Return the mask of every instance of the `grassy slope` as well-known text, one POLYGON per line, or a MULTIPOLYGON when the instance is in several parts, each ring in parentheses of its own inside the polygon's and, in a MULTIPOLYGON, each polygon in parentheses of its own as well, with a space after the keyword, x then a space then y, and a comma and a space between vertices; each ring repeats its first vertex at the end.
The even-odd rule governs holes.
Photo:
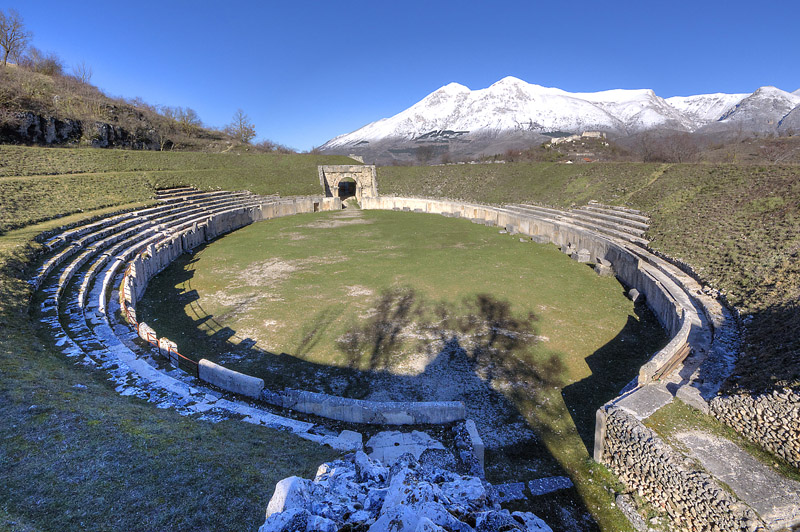
POLYGON ((379 191, 384 194, 409 194, 446 197, 485 202, 537 202, 564 207, 583 204, 591 199, 612 204, 622 204, 647 211, 653 219, 649 234, 653 247, 692 265, 706 281, 725 292, 730 302, 749 315, 748 342, 737 372, 742 377, 731 384, 752 391, 758 391, 782 385, 800 385, 800 337, 795 333, 800 323, 800 166, 665 165, 632 163, 615 163, 584 165, 532 164, 520 163, 429 167, 386 167, 379 170, 379 191))
MULTIPOLYGON (((0 210, 4 226, 28 226, 0 236, 0 417, 0 529, 242 530, 256 528, 263 520, 263 513, 275 482, 289 475, 311 476, 318 464, 333 457, 335 453, 286 434, 233 421, 216 424, 191 420, 134 399, 119 396, 99 371, 74 364, 37 335, 36 325, 28 319, 29 286, 25 283, 42 248, 34 240, 38 233, 121 209, 135 208, 151 197, 155 183, 192 184, 205 188, 247 188, 261 192, 292 194, 318 192, 316 168, 321 158, 300 156, 238 156, 0 147, 0 210), (24 177, 52 173, 59 168, 71 175, 24 177), (56 217, 61 218, 32 226, 31 221, 56 217), (109 171, 88 176, 79 173, 102 171, 108 165, 109 171), (273 449, 293 449, 283 454, 273 449), (17 185, 27 179, 25 188, 17 185)), ((350 159, 325 157, 327 164, 350 159)))
POLYGON ((346 157, 291 154, 214 154, 194 152, 157 152, 118 150, 20 147, 0 145, 0 232, 60 216, 151 198, 155 188, 190 185, 203 189, 249 190, 258 194, 304 195, 321 193, 316 167, 321 164, 349 164, 354 161, 346 157))

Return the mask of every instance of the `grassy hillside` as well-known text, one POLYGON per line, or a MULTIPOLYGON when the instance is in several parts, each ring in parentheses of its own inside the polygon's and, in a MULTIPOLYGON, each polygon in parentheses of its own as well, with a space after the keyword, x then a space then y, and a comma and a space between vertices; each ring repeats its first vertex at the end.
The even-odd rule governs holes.
POLYGON ((384 194, 407 194, 443 197, 493 203, 516 202, 537 202, 563 207, 583 204, 592 199, 611 204, 627 205, 648 212, 653 219, 649 234, 652 247, 690 263, 708 283, 724 292, 728 300, 747 316, 747 344, 737 372, 740 378, 731 380, 731 389, 741 387, 751 391, 759 391, 785 385, 800 386, 800 337, 795 332, 800 326, 800 166, 743 166, 727 165, 616 163, 576 165, 514 163, 425 167, 386 167, 379 170, 379 191, 384 194))
POLYGON ((184 418, 170 410, 160 410, 141 400, 120 396, 102 373, 66 359, 29 318, 30 287, 27 282, 42 247, 33 240, 39 233, 119 210, 140 207, 151 199, 155 187, 190 184, 203 188, 247 189, 265 193, 299 194, 320 192, 315 165, 322 163, 352 162, 346 158, 291 155, 255 155, 251 156, 9 147, 0 147, 0 222, 3 228, 22 227, 0 235, 0 420, 0 502, 0 530, 84 529, 89 530, 253 530, 263 522, 264 511, 275 482, 290 475, 311 476, 320 462, 332 459, 336 453, 285 433, 256 427, 233 420, 215 424, 184 418), (276 453, 274 449, 291 449, 291 453, 276 453))
POLYGON ((65 215, 152 198, 155 188, 189 185, 202 189, 246 189, 259 194, 299 195, 321 193, 316 166, 322 164, 351 164, 349 157, 296 154, 255 154, 139 151, 94 149, 44 148, 0 146, 0 232, 65 215))

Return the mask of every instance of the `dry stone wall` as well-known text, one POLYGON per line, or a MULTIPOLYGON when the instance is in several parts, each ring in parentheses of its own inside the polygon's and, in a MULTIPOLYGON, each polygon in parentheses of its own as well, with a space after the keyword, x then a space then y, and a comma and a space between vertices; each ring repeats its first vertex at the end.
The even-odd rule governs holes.
POLYGON ((625 484, 636 491, 658 509, 669 514, 678 529, 731 531, 755 530, 765 525, 752 510, 742 505, 723 489, 706 473, 699 470, 677 453, 651 430, 630 414, 621 408, 612 407, 607 413, 603 461, 625 484))
POLYGON ((721 396, 712 399, 709 404, 711 413, 716 417, 749 439, 796 467, 800 469, 800 392, 788 388, 757 396, 743 395, 721 396))

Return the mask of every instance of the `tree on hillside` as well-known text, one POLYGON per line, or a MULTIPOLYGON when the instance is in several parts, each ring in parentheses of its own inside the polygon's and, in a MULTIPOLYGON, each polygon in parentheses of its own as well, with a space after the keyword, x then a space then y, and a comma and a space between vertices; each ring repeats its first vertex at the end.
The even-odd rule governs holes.
POLYGON ((89 83, 91 79, 93 74, 93 70, 91 66, 87 65, 85 61, 81 61, 80 63, 75 64, 72 68, 72 73, 74 77, 83 83, 89 83))
POLYGON ((225 127, 224 131, 244 143, 249 144, 250 142, 256 135, 254 124, 249 121, 249 117, 244 113, 242 109, 238 109, 233 118, 233 121, 225 127))
POLYGON ((42 74, 50 76, 59 76, 64 74, 64 64, 55 52, 45 52, 33 46, 28 49, 26 54, 21 59, 20 64, 33 71, 42 74))
POLYGON ((0 9, 0 46, 3 50, 3 66, 7 66, 8 56, 19 57, 22 53, 31 37, 31 33, 25 31, 22 20, 18 12, 13 9, 9 9, 7 14, 0 9))

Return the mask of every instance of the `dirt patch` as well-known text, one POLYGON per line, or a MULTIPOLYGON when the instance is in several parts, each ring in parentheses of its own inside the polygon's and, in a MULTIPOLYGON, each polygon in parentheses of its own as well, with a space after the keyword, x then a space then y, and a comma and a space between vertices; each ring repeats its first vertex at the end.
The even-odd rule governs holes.
POLYGON ((374 291, 364 286, 358 285, 354 285, 347 288, 347 295, 351 297, 359 297, 370 296, 374 294, 374 291))
POLYGON ((371 224, 375 221, 364 219, 362 211, 356 210, 344 211, 328 218, 316 220, 307 224, 296 226, 299 228, 336 228, 350 225, 367 224, 371 224))

